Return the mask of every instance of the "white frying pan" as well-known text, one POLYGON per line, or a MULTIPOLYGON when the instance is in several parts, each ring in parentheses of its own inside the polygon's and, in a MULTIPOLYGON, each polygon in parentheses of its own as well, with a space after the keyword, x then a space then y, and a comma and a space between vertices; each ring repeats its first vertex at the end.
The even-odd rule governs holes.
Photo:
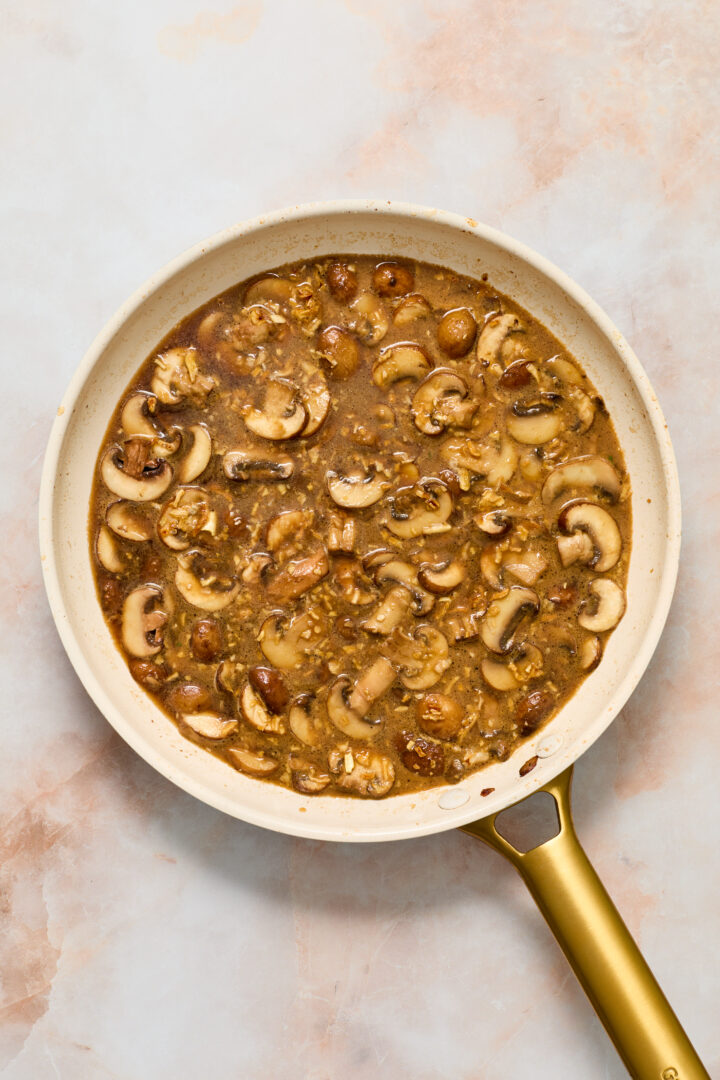
POLYGON ((521 872, 631 1072, 644 1080, 687 1080, 708 1077, 578 843, 569 817, 570 766, 614 719, 642 676, 662 631, 675 585, 680 543, 680 501, 674 456, 663 415, 643 369, 623 338, 593 301, 558 269, 517 242, 470 219, 421 207, 369 201, 345 201, 300 206, 229 228, 167 265, 124 305, 95 340, 69 386, 52 431, 44 466, 40 502, 40 539, 46 589, 62 642, 87 691, 116 730, 146 761, 174 783, 219 810, 264 827, 296 835, 337 841, 375 841, 401 839, 462 827, 504 852, 521 872), (248 778, 186 740, 131 677, 105 623, 95 593, 87 541, 87 517, 95 459, 116 402, 147 353, 185 315, 236 282, 278 264, 333 252, 397 254, 448 266, 472 277, 487 272, 490 282, 532 312, 575 354, 607 404, 623 448, 633 488, 633 541, 626 614, 608 642, 602 662, 562 711, 507 761, 495 763, 458 785, 372 802, 319 796, 313 798, 248 778), (494 830, 494 816, 504 809, 544 787, 559 807, 560 833, 525 855, 517 851, 494 830), (534 754, 539 758, 535 770, 520 778, 518 767, 534 754))

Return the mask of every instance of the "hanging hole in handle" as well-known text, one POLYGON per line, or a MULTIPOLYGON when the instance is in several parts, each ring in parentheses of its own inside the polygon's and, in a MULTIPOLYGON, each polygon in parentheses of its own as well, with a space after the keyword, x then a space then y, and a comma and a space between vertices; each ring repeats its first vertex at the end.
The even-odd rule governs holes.
POLYGON ((554 797, 547 792, 539 791, 497 814, 494 823, 495 829, 519 854, 525 854, 556 836, 561 831, 556 801, 554 797))

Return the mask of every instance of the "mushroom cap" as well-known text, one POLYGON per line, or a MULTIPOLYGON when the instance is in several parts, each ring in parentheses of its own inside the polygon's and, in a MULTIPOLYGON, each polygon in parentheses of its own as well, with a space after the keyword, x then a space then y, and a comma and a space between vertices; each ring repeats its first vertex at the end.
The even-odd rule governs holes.
POLYGON ((502 654, 508 652, 514 644, 513 638, 523 618, 528 615, 535 615, 539 610, 539 599, 537 593, 527 587, 513 586, 500 596, 494 598, 490 604, 481 624, 481 638, 486 647, 493 652, 502 654))
POLYGON ((346 474, 330 469, 325 476, 329 495, 337 505, 349 509, 365 508, 372 505, 380 499, 386 490, 390 487, 390 483, 382 478, 375 465, 371 464, 366 469, 364 473, 358 470, 354 470, 346 474))
POLYGON ((161 459, 153 471, 138 478, 131 477, 118 466, 117 459, 120 455, 120 448, 112 445, 103 456, 100 468, 102 480, 107 488, 121 499, 136 502, 146 502, 155 500, 164 494, 173 479, 173 467, 166 461, 161 459))
POLYGON ((549 473, 542 487, 542 501, 547 504, 552 502, 563 492, 568 489, 590 488, 603 492, 614 502, 619 498, 621 487, 620 477, 611 463, 605 458, 595 455, 588 455, 580 458, 573 459, 558 466, 549 473))
POLYGON ((123 431, 127 437, 144 436, 154 440, 158 438, 159 432, 149 414, 156 407, 157 399, 155 395, 139 391, 132 394, 125 403, 122 409, 120 421, 123 431))
POLYGON ((598 572, 606 572, 617 564, 622 550, 622 538, 615 520, 609 512, 596 504, 582 502, 573 504, 562 511, 559 518, 559 526, 565 531, 571 534, 580 532, 589 536, 592 542, 592 553, 588 563, 598 572))
POLYGON ((147 611, 150 601, 162 601, 164 596, 163 589, 154 585, 142 585, 131 591, 127 596, 123 604, 121 637, 124 648, 133 657, 144 658, 156 655, 162 648, 161 630, 167 621, 167 614, 159 610, 147 611))
POLYGON ((612 579, 603 578, 593 579, 589 586, 589 593, 598 600, 596 612, 592 615, 586 611, 582 611, 578 618, 579 625, 585 629, 594 633, 599 633, 613 629, 618 623, 624 614, 626 606, 625 593, 612 579))
POLYGON ((243 688, 240 699, 240 705, 242 714, 246 721, 259 731, 265 733, 270 732, 280 734, 284 733, 285 729, 279 717, 270 712, 261 698, 248 682, 243 688))
POLYGON ((418 581, 424 588, 433 593, 441 595, 449 594, 465 580, 466 574, 465 566, 458 560, 448 560, 438 565, 421 567, 418 573, 418 581))
POLYGON ((391 345, 382 350, 372 369, 372 379, 376 386, 384 388, 404 378, 422 379, 430 370, 432 366, 431 362, 421 347, 413 342, 404 342, 391 345))
POLYGON ((547 411, 534 414, 520 416, 511 411, 506 417, 506 426, 509 433, 516 441, 526 445, 541 445, 554 439, 562 431, 563 423, 561 415, 555 411, 547 411))

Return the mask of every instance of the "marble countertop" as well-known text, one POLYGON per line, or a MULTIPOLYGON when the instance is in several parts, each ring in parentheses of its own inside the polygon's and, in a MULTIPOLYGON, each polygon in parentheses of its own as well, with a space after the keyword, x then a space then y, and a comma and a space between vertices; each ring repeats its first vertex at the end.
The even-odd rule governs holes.
POLYGON ((625 1071, 517 876, 497 855, 460 833, 379 846, 333 846, 275 835, 222 816, 171 786, 126 748, 87 698, 61 648, 43 595, 36 540, 36 501, 42 455, 57 403, 85 348, 122 299, 169 258, 230 222, 291 203, 342 196, 393 198, 448 208, 501 228, 546 254, 588 289, 626 334, 649 373, 668 418, 679 461, 686 519, 683 558, 672 614, 653 663, 622 715, 576 767, 575 806, 580 837, 712 1074, 720 1076, 720 846, 720 723, 718 712, 720 369, 715 341, 720 257, 717 46, 720 12, 707 2, 464 0, 304 0, 221 0, 110 4, 9 0, 3 5, 2 64, 2 373, 11 391, 3 419, 1 506, 8 529, 1 568, 3 721, 0 766, 0 1073, 5 1080, 193 1080, 201 1075, 256 1080, 398 1079, 621 1078, 625 1071))

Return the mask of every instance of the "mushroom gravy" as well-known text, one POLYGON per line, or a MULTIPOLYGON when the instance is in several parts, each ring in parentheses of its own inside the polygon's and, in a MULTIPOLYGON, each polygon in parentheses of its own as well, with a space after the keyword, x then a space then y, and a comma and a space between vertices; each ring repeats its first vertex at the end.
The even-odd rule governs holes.
MULTIPOLYGON (((90 516, 91 558, 104 615, 135 679, 176 722, 182 734, 243 772, 311 794, 383 797, 462 779, 493 760, 504 760, 563 705, 600 660, 606 638, 623 615, 630 544, 630 486, 608 411, 577 362, 540 322, 490 285, 438 266, 387 257, 331 256, 276 269, 226 291, 180 322, 143 363, 114 413, 97 464, 90 516)), ((519 752, 518 768, 533 768, 519 752)))

